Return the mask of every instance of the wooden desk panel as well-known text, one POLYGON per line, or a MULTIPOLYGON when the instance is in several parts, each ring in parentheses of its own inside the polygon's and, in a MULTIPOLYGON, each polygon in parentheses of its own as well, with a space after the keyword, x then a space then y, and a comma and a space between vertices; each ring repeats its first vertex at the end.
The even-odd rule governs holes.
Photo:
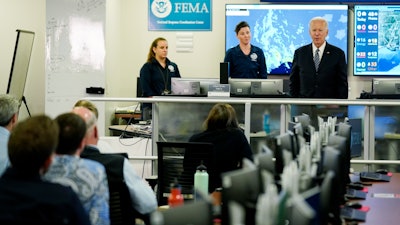
POLYGON ((396 225, 400 224, 400 211, 399 213, 400 205, 400 173, 394 173, 392 177, 390 182, 373 182, 372 186, 368 186, 368 192, 366 200, 361 201, 362 205, 370 207, 370 209, 367 213, 366 222, 359 224, 372 225, 384 224, 387 225, 396 225), (393 194, 394 198, 373 197, 374 194, 393 194))

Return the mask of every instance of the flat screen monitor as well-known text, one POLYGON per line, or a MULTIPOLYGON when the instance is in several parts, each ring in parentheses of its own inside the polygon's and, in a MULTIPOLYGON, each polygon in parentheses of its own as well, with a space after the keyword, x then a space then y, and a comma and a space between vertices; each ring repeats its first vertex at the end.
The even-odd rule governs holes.
POLYGON ((186 80, 181 78, 177 78, 173 77, 172 79, 171 77, 171 94, 176 95, 200 95, 200 82, 198 81, 190 80, 186 80))
POLYGON ((174 79, 178 79, 183 82, 183 81, 188 82, 199 82, 200 88, 200 95, 206 95, 208 94, 209 86, 212 85, 220 84, 220 82, 219 78, 172 78, 174 79))
POLYGON ((283 79, 260 79, 256 80, 252 80, 251 83, 250 93, 253 95, 276 95, 283 94, 283 79))
POLYGON ((232 95, 250 95, 251 87, 251 79, 250 79, 231 78, 228 81, 230 85, 230 90, 232 95))
POLYGON ((400 78, 373 78, 372 81, 372 93, 375 95, 400 95, 400 78))
MULTIPOLYGON (((328 138, 327 146, 330 146, 338 150, 340 154, 341 165, 340 172, 339 177, 340 175, 340 184, 337 186, 340 186, 344 195, 345 192, 346 184, 350 183, 350 179, 349 175, 350 171, 350 146, 348 145, 348 141, 347 137, 345 137, 337 135, 330 135, 328 138)), ((347 132, 350 134, 350 131, 347 132)))
POLYGON ((302 225, 312 225, 319 224, 315 220, 316 213, 314 209, 306 202, 306 200, 299 195, 296 195, 291 198, 291 201, 290 212, 288 217, 291 224, 302 225))
POLYGON ((226 4, 225 10, 226 32, 225 36, 226 43, 225 50, 238 45, 238 41, 235 31, 235 26, 241 21, 248 21, 252 35, 251 43, 256 46, 260 47, 264 52, 266 60, 267 69, 267 73, 271 75, 286 75, 290 74, 294 51, 301 46, 312 43, 308 31, 310 19, 316 16, 321 16, 328 20, 329 26, 329 33, 326 39, 331 44, 338 46, 347 54, 348 26, 348 5, 335 5, 279 4, 226 4))
POLYGON ((283 93, 283 79, 255 79, 235 78, 230 78, 229 81, 231 93, 232 95, 243 96, 262 96, 269 95, 267 96, 282 95, 283 93))
POLYGON ((291 131, 286 131, 285 133, 280 135, 276 137, 276 144, 280 151, 286 150, 290 152, 292 155, 292 159, 296 159, 299 152, 299 147, 295 137, 295 134, 291 131))
MULTIPOLYGON (((338 187, 341 187, 342 184, 340 184, 341 178, 340 178, 343 171, 341 163, 342 161, 339 151, 335 148, 331 146, 325 146, 323 149, 323 165, 325 176, 327 175, 329 171, 332 171, 334 175, 331 179, 331 186, 329 195, 329 200, 328 200, 330 204, 327 209, 328 213, 332 215, 331 219, 335 220, 339 219, 340 215, 340 206, 342 202, 344 196, 342 192, 338 187)), ((326 192, 322 198, 326 198, 326 192)))
POLYGON ((400 46, 398 31, 398 26, 397 19, 400 15, 400 5, 360 5, 354 5, 354 36, 354 75, 363 76, 400 76, 400 57, 398 57, 400 46))
POLYGON ((223 224, 229 224, 230 218, 228 206, 230 201, 233 201, 241 205, 245 210, 245 216, 246 224, 255 224, 255 213, 258 197, 261 192, 262 194, 262 186, 260 181, 260 177, 258 168, 254 167, 255 168, 244 168, 232 171, 226 172, 221 174, 222 178, 222 201, 223 203, 222 208, 223 220, 222 218, 223 224))

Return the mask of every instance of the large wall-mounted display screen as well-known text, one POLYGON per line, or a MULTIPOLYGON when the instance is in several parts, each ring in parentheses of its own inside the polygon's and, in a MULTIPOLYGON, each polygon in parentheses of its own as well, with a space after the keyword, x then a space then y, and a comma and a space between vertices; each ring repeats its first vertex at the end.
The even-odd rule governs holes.
POLYGON ((252 34, 252 38, 251 43, 263 49, 265 55, 268 75, 288 75, 290 72, 294 51, 300 46, 311 43, 311 39, 309 35, 309 23, 310 19, 316 16, 324 17, 329 22, 329 33, 327 39, 328 42, 339 47, 347 54, 348 30, 348 5, 306 5, 308 4, 296 5, 268 4, 227 4, 225 13, 226 17, 226 50, 239 44, 235 31, 235 26, 241 21, 248 21, 252 34))
POLYGON ((354 22, 354 33, 355 37, 354 50, 354 75, 363 76, 400 76, 400 5, 354 5, 354 12, 355 17, 354 22))

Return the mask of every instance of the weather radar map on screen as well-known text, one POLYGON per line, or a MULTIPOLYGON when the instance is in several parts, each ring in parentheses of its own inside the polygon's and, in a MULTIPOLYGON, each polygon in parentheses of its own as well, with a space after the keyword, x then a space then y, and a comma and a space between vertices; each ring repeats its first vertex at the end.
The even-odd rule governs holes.
POLYGON ((253 4, 249 5, 241 4, 226 4, 226 50, 239 44, 235 31, 235 26, 241 21, 245 21, 249 23, 252 35, 251 44, 259 47, 263 50, 265 55, 268 74, 275 75, 288 75, 290 72, 294 51, 301 46, 312 43, 309 34, 309 22, 311 18, 318 16, 324 17, 329 22, 329 32, 326 39, 328 43, 335 45, 342 49, 347 55, 348 13, 348 5, 289 5, 267 4, 253 4))
POLYGON ((400 5, 355 5, 354 8, 355 13, 354 26, 355 39, 354 52, 354 75, 360 75, 373 76, 377 75, 382 76, 400 76, 400 40, 399 36, 400 30, 400 5))

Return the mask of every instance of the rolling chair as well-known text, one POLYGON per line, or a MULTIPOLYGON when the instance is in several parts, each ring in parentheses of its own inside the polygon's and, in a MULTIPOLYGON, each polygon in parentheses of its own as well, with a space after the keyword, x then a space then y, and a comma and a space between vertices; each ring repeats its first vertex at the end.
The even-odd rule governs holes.
MULTIPOLYGON (((115 180, 117 179, 112 180, 108 179, 109 193, 109 200, 110 222, 111 225, 136 225, 136 219, 142 220, 146 225, 150 225, 150 215, 143 215, 138 212, 132 207, 132 203, 129 191, 126 184, 124 180, 115 180)), ((113 153, 110 155, 121 155, 128 158, 127 153, 113 153)))
POLYGON ((213 188, 213 177, 215 165, 214 164, 214 155, 213 146, 211 143, 191 142, 157 142, 158 158, 158 178, 156 191, 157 195, 158 205, 168 205, 168 197, 170 193, 170 185, 177 179, 182 188, 181 191, 186 201, 187 200, 194 199, 194 174, 197 168, 202 162, 207 168, 209 175, 209 190, 213 188))

